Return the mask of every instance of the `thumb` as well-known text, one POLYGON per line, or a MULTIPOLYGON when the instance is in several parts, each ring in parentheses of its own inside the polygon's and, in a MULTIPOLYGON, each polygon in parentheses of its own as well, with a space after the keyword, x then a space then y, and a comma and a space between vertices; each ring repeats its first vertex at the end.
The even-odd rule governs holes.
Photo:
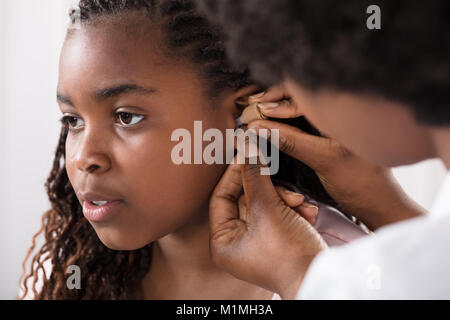
POLYGON ((269 208, 274 208, 274 205, 280 201, 281 199, 276 190, 271 180, 269 175, 263 175, 261 170, 268 166, 265 164, 246 164, 241 167, 242 173, 242 180, 244 193, 249 212, 249 223, 254 218, 258 219, 262 215, 268 210, 273 211, 269 208))
POLYGON ((229 222, 238 219, 239 221, 238 200, 242 192, 242 186, 241 169, 242 165, 238 164, 233 160, 226 170, 224 174, 214 190, 210 199, 209 207, 210 219, 210 227, 213 234, 227 227, 231 223, 229 222))

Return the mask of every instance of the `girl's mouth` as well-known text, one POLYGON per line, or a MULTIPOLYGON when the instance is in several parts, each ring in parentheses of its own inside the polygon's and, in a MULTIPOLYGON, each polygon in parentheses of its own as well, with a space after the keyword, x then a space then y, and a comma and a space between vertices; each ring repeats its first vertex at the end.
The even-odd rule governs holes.
POLYGON ((93 204, 98 206, 102 206, 112 201, 93 201, 90 203, 94 203, 93 204))
POLYGON ((122 201, 117 200, 113 201, 83 201, 83 214, 89 221, 98 222, 107 220, 118 214, 123 203, 122 201))

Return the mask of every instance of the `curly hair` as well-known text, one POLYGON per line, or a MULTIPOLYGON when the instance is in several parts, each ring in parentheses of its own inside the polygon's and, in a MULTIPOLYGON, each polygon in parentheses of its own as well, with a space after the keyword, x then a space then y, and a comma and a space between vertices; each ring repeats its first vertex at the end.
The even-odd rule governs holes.
MULTIPOLYGON (((20 282, 24 289, 23 294, 19 299, 25 298, 30 289, 36 299, 142 299, 141 281, 149 270, 151 262, 151 243, 140 249, 131 251, 112 250, 106 247, 99 239, 94 230, 82 214, 82 208, 77 198, 67 175, 65 149, 68 127, 63 123, 51 171, 45 185, 52 208, 45 212, 42 218, 42 227, 33 237, 31 246, 23 263, 23 272, 20 282), (81 289, 70 289, 66 286, 67 270, 71 265, 77 265, 83 271, 81 275, 81 289), (26 263, 36 247, 36 238, 43 233, 45 241, 31 261, 31 269, 27 274, 26 263), (43 285, 38 293, 36 286, 40 271, 44 273, 43 285), (51 274, 45 275, 44 262, 51 263, 51 274), (30 279, 32 288, 27 288, 30 279)), ((149 21, 160 24, 165 31, 166 45, 185 57, 189 58, 202 72, 210 87, 210 93, 216 94, 226 89, 237 89, 251 83, 246 70, 238 71, 230 66, 223 46, 223 36, 219 29, 197 14, 193 2, 182 0, 80 0, 79 9, 70 12, 74 24, 77 17, 84 23, 89 23, 100 17, 116 15, 129 10, 146 10, 149 14, 149 21)), ((333 205, 337 205, 324 189, 314 171, 300 162, 286 155, 280 154, 280 170, 274 178, 291 183, 299 187, 303 192, 316 200, 333 205)), ((304 131, 320 135, 303 117, 289 121, 304 131)))
POLYGON ((435 125, 450 125, 450 70, 449 66, 450 36, 450 2, 443 0, 415 1, 407 0, 381 0, 377 1, 357 0, 342 1, 324 0, 249 0, 243 1, 199 0, 199 7, 208 17, 222 25, 227 32, 227 48, 230 59, 236 66, 243 65, 249 66, 253 78, 269 86, 279 82, 288 76, 310 90, 328 88, 360 94, 383 97, 406 104, 415 114, 420 123, 435 125), (366 26, 368 5, 377 4, 381 11, 381 29, 369 30, 366 26))

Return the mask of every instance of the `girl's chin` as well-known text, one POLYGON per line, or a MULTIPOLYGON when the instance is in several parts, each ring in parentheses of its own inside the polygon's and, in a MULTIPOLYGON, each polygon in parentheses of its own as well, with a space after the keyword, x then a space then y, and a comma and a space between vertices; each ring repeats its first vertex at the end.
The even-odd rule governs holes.
POLYGON ((112 250, 123 251, 131 251, 140 249, 148 245, 154 241, 149 241, 142 243, 143 242, 137 240, 135 241, 129 237, 123 236, 125 237, 115 237, 110 235, 102 235, 97 233, 98 236, 101 242, 108 248, 112 250))

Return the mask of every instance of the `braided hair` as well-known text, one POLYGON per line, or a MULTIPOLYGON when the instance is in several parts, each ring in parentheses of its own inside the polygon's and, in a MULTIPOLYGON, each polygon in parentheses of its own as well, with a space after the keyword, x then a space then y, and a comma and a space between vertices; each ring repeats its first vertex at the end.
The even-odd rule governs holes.
MULTIPOLYGON (((63 124, 56 151, 52 169, 45 184, 51 207, 42 217, 42 226, 32 239, 32 243, 23 262, 23 274, 19 283, 24 289, 23 294, 17 299, 23 299, 31 289, 35 299, 137 299, 142 298, 141 281, 150 268, 151 258, 151 243, 137 250, 127 251, 111 250, 102 243, 89 223, 83 216, 81 206, 69 181, 65 167, 65 144, 69 127, 63 124), (81 289, 69 289, 66 284, 67 270, 70 265, 78 265, 81 270, 81 289), (36 238, 43 233, 45 242, 31 260, 31 270, 26 273, 26 263, 36 246, 36 238), (37 291, 36 285, 41 272, 45 274, 41 290, 37 291), (44 266, 45 261, 51 262, 51 273, 46 276, 44 266), (27 284, 32 279, 31 288, 27 284)), ((96 19, 108 17, 134 10, 146 12, 150 20, 163 28, 165 47, 175 54, 192 62, 204 78, 208 93, 212 99, 226 89, 238 90, 251 82, 247 70, 234 70, 228 62, 223 42, 223 35, 220 30, 198 14, 192 2, 187 0, 80 0, 78 9, 70 11, 73 26, 78 22, 82 24, 95 23, 96 19)), ((280 170, 274 178, 289 182, 299 187, 301 191, 315 199, 333 205, 337 205, 324 189, 314 171, 298 161, 281 153, 280 158, 280 170)), ((296 126, 309 133, 319 134, 303 117, 290 121, 296 126)))

